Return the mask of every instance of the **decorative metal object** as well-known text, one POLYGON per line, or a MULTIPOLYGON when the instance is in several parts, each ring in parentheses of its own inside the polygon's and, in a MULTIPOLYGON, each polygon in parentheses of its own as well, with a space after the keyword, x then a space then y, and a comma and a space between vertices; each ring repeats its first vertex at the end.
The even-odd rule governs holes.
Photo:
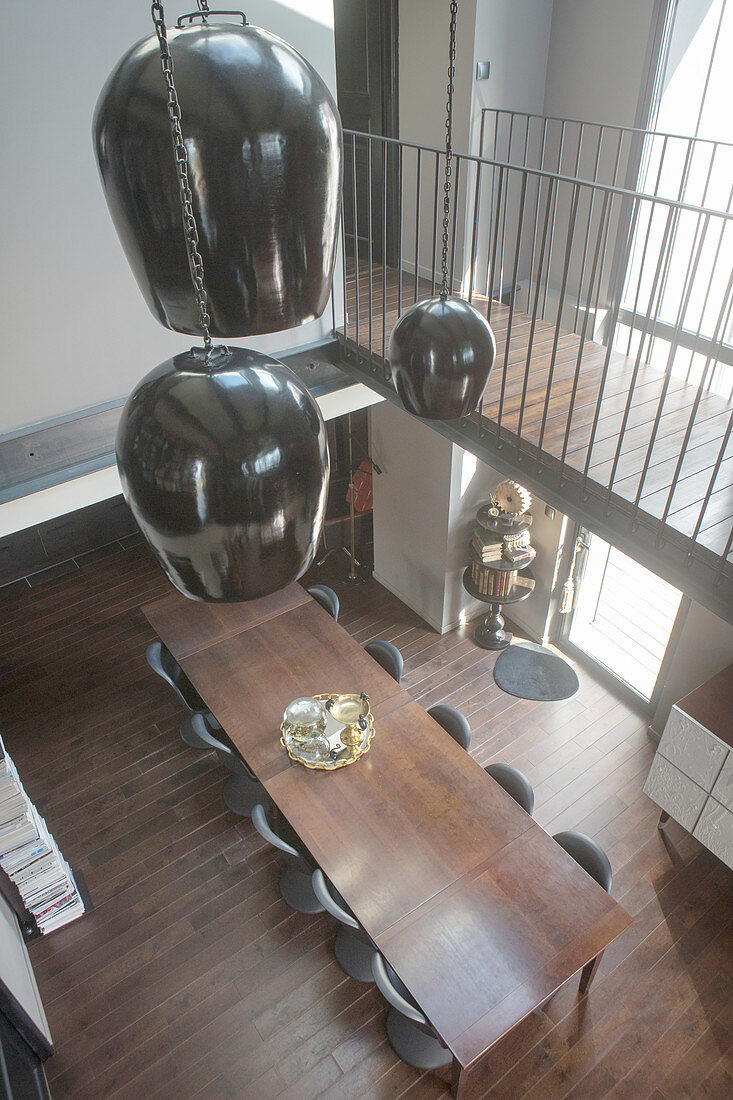
POLYGON ((238 349, 215 349, 210 357, 197 350, 178 355, 152 370, 133 391, 124 408, 117 435, 117 460, 125 498, 150 546, 173 584, 184 594, 197 600, 234 602, 258 598, 285 586, 306 571, 316 552, 326 506, 329 465, 326 429, 315 399, 288 367, 254 351, 238 349))
POLYGON ((322 735, 327 740, 330 752, 323 760, 315 760, 289 737, 285 722, 281 726, 281 744, 291 758, 309 769, 331 771, 350 765, 369 751, 374 734, 374 725, 368 697, 365 693, 349 694, 324 693, 315 695, 315 699, 324 702, 328 716, 325 731, 322 735))
POLYGON ((457 1, 451 1, 449 66, 446 111, 446 138, 441 269, 442 283, 439 295, 415 304, 400 317, 392 332, 389 345, 389 359, 395 388, 406 409, 415 415, 428 420, 451 420, 466 416, 475 410, 484 391, 496 353, 494 336, 486 318, 464 299, 449 295, 448 257, 452 160, 452 115, 454 86, 457 1))
MULTIPOLYGON (((130 395, 120 420, 116 445, 117 459, 124 495, 146 539, 173 584, 188 597, 205 601, 237 602, 258 598, 280 589, 304 573, 314 556, 325 513, 329 466, 326 430, 319 408, 308 390, 288 367, 269 357, 246 349, 213 348, 211 336, 211 312, 190 181, 198 175, 197 145, 185 143, 162 4, 151 4, 163 74, 168 93, 167 105, 183 227, 168 225, 172 239, 164 241, 169 259, 181 236, 192 293, 174 289, 172 295, 196 304, 189 323, 202 333, 204 346, 166 361, 146 376, 130 395)), ((236 69, 217 73, 219 82, 236 81, 236 69)), ((218 102, 217 88, 201 88, 205 99, 218 102)), ((158 90, 150 75, 149 102, 157 101, 158 90)), ((136 198, 144 222, 146 201, 143 191, 136 198)), ((143 55, 152 55, 152 45, 146 42, 143 55)), ((205 55, 208 38, 200 44, 205 55)))
POLYGON ((106 199, 120 240, 147 304, 161 324, 181 333, 200 333, 199 310, 182 235, 176 164, 187 163, 189 197, 186 223, 193 218, 198 226, 198 249, 206 270, 211 334, 223 338, 279 332, 319 317, 328 303, 334 264, 341 197, 342 147, 341 126, 335 102, 321 77, 292 46, 265 30, 248 25, 242 13, 203 11, 182 16, 165 45, 166 85, 160 81, 160 27, 165 31, 162 4, 152 3, 156 32, 130 49, 111 74, 99 98, 94 119, 95 148, 106 199), (170 110, 181 120, 175 86, 183 106, 185 137, 170 156, 170 110), (209 22, 209 15, 236 16, 242 24, 209 22))

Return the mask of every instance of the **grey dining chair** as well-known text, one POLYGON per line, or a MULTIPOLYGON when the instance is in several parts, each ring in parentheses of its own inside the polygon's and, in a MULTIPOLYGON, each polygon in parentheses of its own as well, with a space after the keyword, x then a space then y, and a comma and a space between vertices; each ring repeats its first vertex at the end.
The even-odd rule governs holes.
POLYGON ((317 867, 312 876, 312 883, 314 892, 324 909, 342 923, 336 937, 334 947, 335 956, 344 971, 350 976, 361 982, 373 982, 372 957, 374 950, 372 942, 340 894, 326 877, 321 869, 317 867))
POLYGON ((159 640, 147 646, 146 658, 150 668, 171 687, 176 697, 187 713, 180 726, 180 734, 185 743, 194 748, 205 748, 209 746, 202 742, 193 727, 192 719, 194 715, 200 714, 204 716, 208 730, 216 735, 222 728, 208 709, 205 703, 166 646, 159 640))
POLYGON ((469 750, 471 741, 471 731, 469 722, 460 711, 450 705, 436 705, 428 710, 428 714, 465 750, 469 750))
POLYGON ((221 729, 218 737, 208 729, 204 715, 197 713, 192 716, 192 726, 203 747, 213 748, 221 764, 233 773, 224 785, 223 798, 226 805, 234 813, 245 816, 251 815, 253 807, 259 803, 270 807, 271 803, 265 789, 221 729))
POLYGON ((534 808, 535 796, 532 786, 526 776, 516 768, 503 762, 498 762, 487 765, 484 770, 531 816, 534 808))
POLYGON ((252 809, 251 817, 253 824, 262 837, 281 852, 283 856, 283 869, 279 882, 279 886, 282 897, 290 907, 302 913, 313 914, 324 911, 324 907, 313 892, 312 877, 316 865, 303 850, 301 842, 294 831, 283 818, 278 824, 278 833, 271 827, 266 808, 262 803, 252 809))
POLYGON ((444 1045, 407 989, 380 953, 376 951, 372 957, 372 972, 379 990, 391 1006, 387 1018, 387 1035, 391 1046, 401 1060, 420 1070, 435 1070, 450 1063, 452 1059, 451 1053, 444 1045))
MULTIPOLYGON (((611 892, 613 877, 612 867, 606 852, 590 837, 574 831, 563 831, 554 835, 553 839, 600 885, 607 893, 611 892)), ((583 995, 588 988, 599 965, 602 952, 582 969, 578 992, 583 995)))
POLYGON ((316 584, 307 589, 308 594, 328 612, 335 621, 338 620, 340 605, 339 599, 335 591, 326 585, 316 584))
POLYGON ((374 640, 366 643, 363 647, 368 654, 400 684, 403 670, 403 658, 398 648, 391 642, 384 640, 374 640))

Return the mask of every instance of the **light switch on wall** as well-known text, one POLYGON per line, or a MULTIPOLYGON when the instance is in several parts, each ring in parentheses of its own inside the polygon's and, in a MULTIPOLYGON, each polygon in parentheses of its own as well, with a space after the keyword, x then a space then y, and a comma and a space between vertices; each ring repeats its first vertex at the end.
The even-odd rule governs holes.
POLYGON ((490 61, 479 61, 476 65, 476 81, 489 79, 490 69, 490 61))

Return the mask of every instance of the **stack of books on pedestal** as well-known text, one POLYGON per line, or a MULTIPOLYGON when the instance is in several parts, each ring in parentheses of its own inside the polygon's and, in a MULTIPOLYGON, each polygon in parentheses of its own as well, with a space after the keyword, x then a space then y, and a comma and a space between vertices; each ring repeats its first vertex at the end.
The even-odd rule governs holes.
POLYGON ((534 552, 530 544, 530 533, 528 524, 524 523, 521 529, 514 531, 510 529, 490 529, 479 524, 474 527, 472 538, 471 547, 479 561, 486 566, 501 561, 508 561, 512 562, 534 557, 534 552))
POLYGON ((82 915, 86 911, 71 870, 61 854, 45 823, 26 794, 12 760, 8 756, 0 739, 0 857, 0 865, 17 887, 25 907, 34 918, 39 929, 44 934, 62 926, 82 915))

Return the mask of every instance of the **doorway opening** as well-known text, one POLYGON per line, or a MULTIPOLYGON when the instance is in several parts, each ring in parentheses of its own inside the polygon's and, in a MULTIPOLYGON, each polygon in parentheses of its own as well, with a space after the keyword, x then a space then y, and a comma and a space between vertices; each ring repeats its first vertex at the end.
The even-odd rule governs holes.
POLYGON ((578 550, 574 607, 565 626, 565 639, 571 646, 606 670, 647 703, 652 700, 682 599, 680 591, 597 536, 581 528, 578 534, 578 550))

